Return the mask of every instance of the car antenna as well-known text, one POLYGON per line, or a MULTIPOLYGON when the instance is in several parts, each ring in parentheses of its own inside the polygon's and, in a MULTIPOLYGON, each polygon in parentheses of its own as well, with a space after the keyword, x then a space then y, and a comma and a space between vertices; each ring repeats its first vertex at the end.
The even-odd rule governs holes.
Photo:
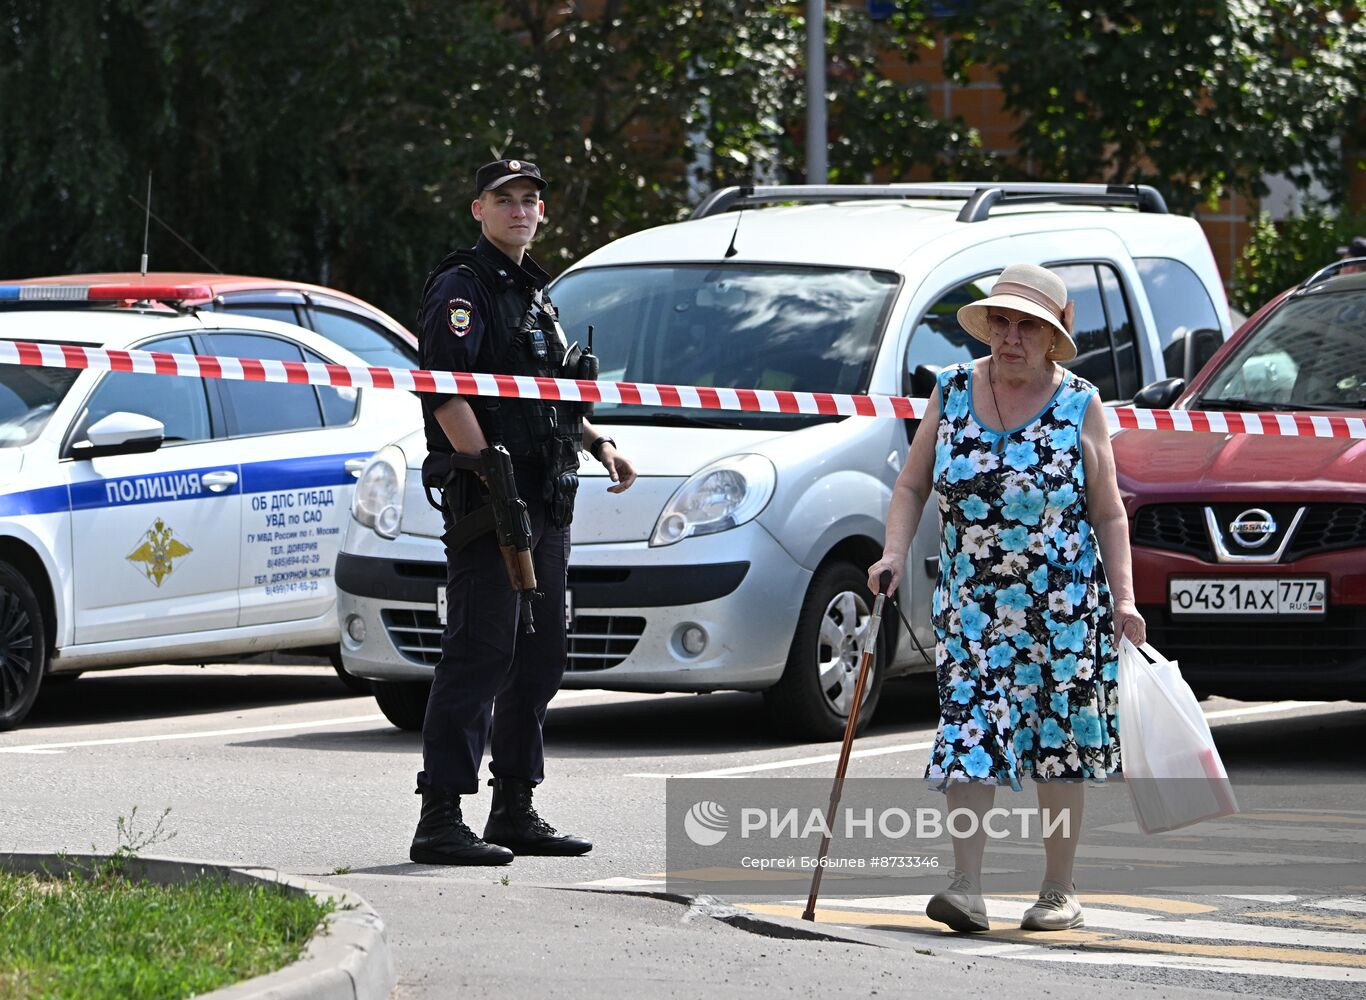
MULTIPOLYGON (((225 273, 215 263, 211 261, 157 215, 150 210, 151 190, 151 175, 149 171, 147 203, 142 203, 131 194, 127 197, 138 207, 144 209, 146 219, 156 222, 176 239, 212 269, 216 273, 220 274, 225 273)), ((145 277, 148 264, 147 241, 147 231, 150 225, 145 223, 144 246, 142 261, 142 273, 145 277)))
POLYGON ((737 210, 736 217, 736 222, 729 245, 723 256, 729 258, 735 256, 737 252, 735 244, 741 219, 743 215, 743 206, 737 210))
POLYGON ((140 270, 141 276, 145 279, 148 269, 148 254, 150 219, 150 210, 152 179, 152 173, 149 169, 147 187, 147 195, 145 209, 144 236, 144 243, 141 258, 141 266, 140 270))

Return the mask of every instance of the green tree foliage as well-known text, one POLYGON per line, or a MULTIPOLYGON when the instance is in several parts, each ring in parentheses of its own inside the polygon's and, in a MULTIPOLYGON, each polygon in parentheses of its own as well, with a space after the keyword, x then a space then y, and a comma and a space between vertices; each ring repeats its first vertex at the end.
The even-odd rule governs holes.
MULTIPOLYGON (((154 223, 150 260, 155 269, 211 269, 299 278, 345 288, 409 320, 426 270, 447 250, 476 236, 468 208, 473 167, 501 154, 536 159, 550 178, 547 222, 536 254, 555 270, 619 235, 687 215, 703 186, 757 179, 801 179, 805 27, 795 4, 722 4, 692 0, 379 0, 0 0, 0 188, 7 196, 0 222, 0 276, 135 269, 141 249, 145 177, 153 172, 153 211, 197 250, 197 255, 154 223)), ((951 174, 972 156, 972 137, 958 124, 935 122, 919 89, 889 82, 881 66, 886 52, 920 52, 926 40, 923 18, 903 13, 887 23, 872 23, 860 6, 831 5, 828 25, 832 180, 861 180, 878 171, 897 177, 916 164, 934 175, 951 174)))
POLYGON ((1179 209, 1190 210, 1231 190, 1253 198, 1265 195, 1264 173, 1285 173, 1304 187, 1312 175, 1335 190, 1342 182, 1341 150, 1336 141, 1360 111, 1360 84, 1366 73, 1366 33, 1353 5, 1325 0, 1201 0, 1105 0, 1084 4, 1058 0, 976 0, 954 24, 961 34, 950 49, 950 67, 961 76, 980 66, 999 78, 1007 108, 1020 117, 1016 166, 1039 178, 1082 181, 1108 178, 1156 184, 1179 209))
POLYGON ((1235 307, 1250 315, 1276 295, 1302 281, 1324 266, 1338 259, 1337 248, 1346 246, 1354 236, 1366 234, 1366 217, 1328 212, 1318 208, 1311 208, 1301 214, 1274 222, 1266 214, 1259 218, 1236 264, 1230 300, 1235 307))

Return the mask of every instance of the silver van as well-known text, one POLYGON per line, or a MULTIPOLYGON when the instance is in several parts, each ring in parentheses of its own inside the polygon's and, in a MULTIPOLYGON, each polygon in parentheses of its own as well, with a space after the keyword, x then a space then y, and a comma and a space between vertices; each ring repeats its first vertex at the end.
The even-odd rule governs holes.
MULTIPOLYGON (((1077 358, 1067 365, 1096 384, 1108 401, 1127 400, 1144 384, 1175 375, 1191 375, 1231 332, 1227 303, 1207 240, 1195 220, 1171 215, 1157 192, 1144 186, 979 184, 729 188, 711 194, 689 220, 622 238, 579 261, 551 289, 569 339, 583 341, 591 324, 604 380, 844 393, 928 395, 938 370, 986 351, 956 324, 957 307, 988 294, 997 273, 1014 261, 1044 264, 1062 275, 1076 304, 1077 358)), ((598 463, 585 459, 568 576, 569 661, 565 686, 660 692, 759 690, 783 729, 806 738, 838 738, 851 708, 859 644, 871 610, 865 570, 880 554, 890 491, 907 453, 915 422, 876 418, 731 412, 646 405, 599 405, 593 418, 636 464, 641 478, 629 492, 612 496, 598 463)), ((425 501, 417 472, 425 453, 420 432, 379 451, 363 472, 336 570, 345 667, 372 680, 380 708, 398 727, 420 728, 441 631, 440 591, 445 579, 439 515, 425 501)), ((939 545, 938 525, 926 518, 908 552, 903 608, 921 644, 930 648, 929 606, 939 545)), ((861 718, 871 718, 886 678, 932 668, 891 614, 861 718)))

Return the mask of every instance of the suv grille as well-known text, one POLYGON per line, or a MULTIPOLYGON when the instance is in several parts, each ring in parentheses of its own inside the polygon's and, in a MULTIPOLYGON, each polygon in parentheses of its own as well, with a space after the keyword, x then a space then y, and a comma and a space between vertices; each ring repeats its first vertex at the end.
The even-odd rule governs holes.
MULTIPOLYGON (((1154 504, 1140 508, 1135 514, 1132 532, 1133 544, 1191 554, 1213 563, 1214 557, 1205 521, 1205 506, 1198 504, 1154 504)), ((1283 558, 1286 562, 1323 552, 1355 547, 1366 547, 1366 504, 1308 504, 1283 558)), ((1276 519, 1287 525, 1297 507, 1293 505, 1277 505, 1276 519)), ((1243 505, 1223 503, 1217 507, 1220 516, 1243 505)))
MULTIPOLYGON (((632 652, 645 628, 645 618, 629 616, 595 616, 581 615, 576 617, 568 634, 568 672, 579 672, 605 669, 618 665, 632 652)), ((434 666, 440 658, 440 643, 443 630, 434 611, 414 609, 387 609, 382 612, 383 623, 393 644, 406 659, 427 666, 434 666)))
POLYGON ((1187 621, 1174 618, 1164 606, 1147 606, 1140 608, 1148 623, 1148 641, 1170 659, 1179 660, 1182 672, 1194 674, 1233 671, 1253 682, 1256 671, 1280 669, 1318 674, 1325 670, 1349 670, 1366 662, 1366 611, 1356 608, 1330 607, 1325 616, 1296 620, 1287 617, 1239 618, 1235 621, 1187 621))

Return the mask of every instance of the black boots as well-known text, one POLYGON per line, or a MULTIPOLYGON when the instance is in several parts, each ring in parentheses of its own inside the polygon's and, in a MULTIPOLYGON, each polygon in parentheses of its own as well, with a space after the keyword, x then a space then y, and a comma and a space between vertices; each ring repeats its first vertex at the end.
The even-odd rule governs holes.
POLYGON ((410 850, 410 858, 414 863, 442 865, 502 865, 513 861, 514 853, 504 847, 488 843, 477 837, 463 821, 459 795, 418 788, 422 798, 421 814, 410 850))
POLYGON ((585 839, 561 834, 539 817, 532 804, 533 784, 529 781, 510 778, 492 778, 489 782, 493 789, 492 805, 483 838, 491 844, 501 845, 520 855, 575 856, 585 854, 593 848, 591 842, 585 839))

